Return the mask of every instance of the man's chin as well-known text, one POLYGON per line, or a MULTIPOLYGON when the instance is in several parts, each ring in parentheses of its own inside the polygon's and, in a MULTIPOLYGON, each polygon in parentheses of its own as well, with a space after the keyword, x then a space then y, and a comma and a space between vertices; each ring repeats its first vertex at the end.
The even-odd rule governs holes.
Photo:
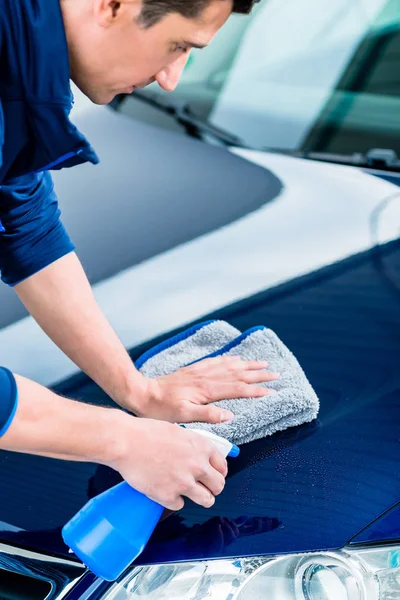
POLYGON ((74 82, 83 94, 88 98, 95 104, 100 105, 106 105, 110 103, 114 98, 117 94, 117 92, 108 90, 102 90, 89 88, 83 85, 81 85, 76 82, 74 82))
POLYGON ((98 91, 94 92, 91 92, 86 94, 87 96, 94 104, 99 105, 106 105, 110 103, 114 98, 117 94, 114 92, 107 92, 98 91))

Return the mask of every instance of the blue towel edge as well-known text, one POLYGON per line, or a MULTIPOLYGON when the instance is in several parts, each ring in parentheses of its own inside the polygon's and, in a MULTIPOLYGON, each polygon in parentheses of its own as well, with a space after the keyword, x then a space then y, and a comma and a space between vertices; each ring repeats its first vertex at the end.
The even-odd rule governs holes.
POLYGON ((210 358, 217 357, 221 355, 226 353, 240 344, 244 340, 256 331, 269 329, 265 326, 255 326, 250 328, 238 336, 233 340, 218 350, 192 362, 185 366, 188 366, 205 359, 210 358))
POLYGON ((176 335, 161 342, 144 353, 135 361, 135 365, 138 370, 150 359, 161 352, 186 339, 197 332, 201 329, 213 323, 217 322, 217 319, 213 319, 207 321, 201 322, 176 335))

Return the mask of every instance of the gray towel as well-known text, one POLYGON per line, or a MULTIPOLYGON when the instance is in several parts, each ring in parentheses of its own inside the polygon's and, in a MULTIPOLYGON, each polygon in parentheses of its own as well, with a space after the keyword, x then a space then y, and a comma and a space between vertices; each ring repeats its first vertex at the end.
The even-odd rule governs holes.
POLYGON ((264 327, 254 327, 243 333, 224 321, 216 320, 201 323, 163 342, 141 356, 135 364, 144 376, 152 378, 169 374, 180 368, 204 358, 222 355, 238 355, 247 360, 268 360, 268 370, 281 373, 279 380, 258 384, 273 389, 277 392, 260 398, 243 398, 223 400, 215 403, 219 407, 228 409, 236 415, 232 422, 214 425, 203 423, 192 423, 185 426, 195 429, 201 429, 213 432, 227 439, 234 444, 240 445, 313 420, 318 416, 319 401, 296 358, 271 329, 264 327))

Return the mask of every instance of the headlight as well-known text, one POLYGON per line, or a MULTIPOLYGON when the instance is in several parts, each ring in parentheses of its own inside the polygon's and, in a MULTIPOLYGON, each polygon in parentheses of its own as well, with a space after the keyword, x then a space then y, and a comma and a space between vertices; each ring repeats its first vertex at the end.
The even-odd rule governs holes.
POLYGON ((400 547, 352 549, 347 548, 336 552, 326 552, 267 557, 245 558, 159 565, 136 568, 114 585, 107 594, 105 600, 317 600, 400 600, 400 547))

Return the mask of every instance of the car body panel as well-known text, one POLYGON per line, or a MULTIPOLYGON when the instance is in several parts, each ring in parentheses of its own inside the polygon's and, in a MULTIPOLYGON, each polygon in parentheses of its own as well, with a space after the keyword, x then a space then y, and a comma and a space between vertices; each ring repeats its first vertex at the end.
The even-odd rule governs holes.
POLYGON ((364 545, 373 543, 373 544, 390 541, 397 542, 400 540, 400 504, 397 505, 382 515, 351 540, 350 545, 364 545))

